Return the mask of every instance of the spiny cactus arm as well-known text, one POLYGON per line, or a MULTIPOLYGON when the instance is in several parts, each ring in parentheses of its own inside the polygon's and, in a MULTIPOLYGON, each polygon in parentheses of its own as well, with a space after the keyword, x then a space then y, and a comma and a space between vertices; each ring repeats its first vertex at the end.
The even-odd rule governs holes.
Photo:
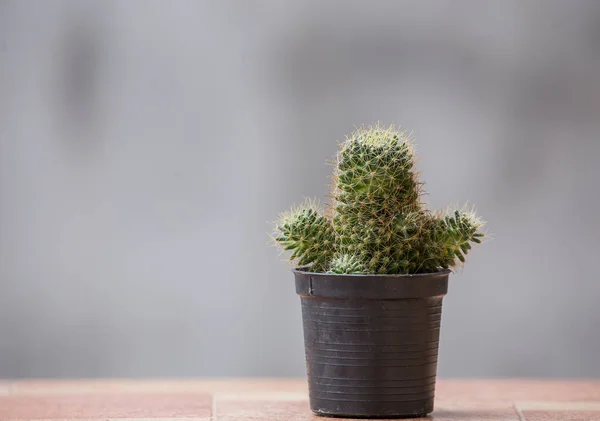
POLYGON ((347 254, 343 254, 334 258, 331 263, 331 267, 329 272, 337 274, 359 274, 364 273, 364 268, 363 264, 358 257, 351 255, 347 254))
POLYGON ((302 206, 281 214, 275 225, 275 233, 272 238, 283 250, 292 251, 289 259, 300 266, 310 266, 312 271, 319 272, 324 272, 328 270, 335 250, 335 236, 331 220, 321 214, 315 202, 308 202, 302 206))
POLYGON ((485 234, 481 230, 485 223, 478 217, 474 211, 464 208, 460 210, 456 210, 435 215, 426 247, 429 252, 429 262, 425 262, 427 266, 437 265, 437 267, 447 268, 455 266, 460 262, 465 263, 465 257, 472 247, 471 243, 480 243, 485 234))
POLYGON ((446 242, 449 253, 453 253, 461 262, 465 263, 465 256, 471 248, 471 242, 480 243, 481 239, 484 235, 480 230, 484 224, 482 220, 472 211, 460 210, 455 210, 453 215, 446 215, 445 219, 446 225, 446 242))

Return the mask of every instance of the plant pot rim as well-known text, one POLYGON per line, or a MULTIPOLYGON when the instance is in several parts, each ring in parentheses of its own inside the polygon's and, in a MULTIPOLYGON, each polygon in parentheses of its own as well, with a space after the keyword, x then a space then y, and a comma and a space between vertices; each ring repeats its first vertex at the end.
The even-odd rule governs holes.
POLYGON ((438 272, 427 274, 391 275, 349 274, 337 274, 308 272, 299 268, 294 270, 296 293, 303 297, 316 297, 337 299, 378 300, 387 300, 437 297, 446 295, 450 270, 445 270, 438 272))
POLYGON ((292 269, 292 273, 297 274, 315 276, 341 277, 354 278, 410 278, 431 277, 435 277, 436 275, 443 276, 453 273, 451 269, 443 269, 437 272, 410 274, 339 274, 327 272, 310 272, 308 267, 300 267, 292 269))

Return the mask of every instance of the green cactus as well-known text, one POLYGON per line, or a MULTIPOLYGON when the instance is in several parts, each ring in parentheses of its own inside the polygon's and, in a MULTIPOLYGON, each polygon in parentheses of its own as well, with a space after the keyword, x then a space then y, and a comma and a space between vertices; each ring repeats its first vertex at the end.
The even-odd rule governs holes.
POLYGON ((484 235, 478 231, 482 228, 483 223, 474 212, 465 209, 444 213, 439 213, 431 217, 428 224, 422 247, 423 258, 418 269, 419 271, 428 272, 434 271, 438 268, 449 268, 455 265, 457 260, 463 263, 465 262, 465 256, 472 247, 470 243, 481 243, 481 239, 484 235))
POLYGON ((336 257, 332 260, 331 265, 330 272, 337 274, 358 274, 362 273, 363 269, 363 263, 359 259, 354 256, 346 254, 344 254, 336 257))
POLYGON ((296 260, 298 265, 303 266, 310 265, 312 270, 316 272, 323 272, 328 270, 335 251, 335 237, 331 219, 322 215, 317 203, 313 201, 307 201, 302 205, 280 215, 273 238, 284 250, 293 250, 289 260, 296 260))
POLYGON ((331 217, 324 215, 313 202, 282 215, 276 225, 275 241, 285 250, 294 250, 290 258, 302 266, 310 266, 310 270, 315 272, 385 274, 429 273, 452 267, 464 261, 472 243, 480 243, 483 235, 480 231, 483 224, 474 212, 463 209, 450 213, 431 213, 421 201, 422 184, 415 169, 415 154, 413 141, 408 134, 393 127, 385 128, 379 125, 359 128, 343 142, 337 155, 332 196, 331 217))

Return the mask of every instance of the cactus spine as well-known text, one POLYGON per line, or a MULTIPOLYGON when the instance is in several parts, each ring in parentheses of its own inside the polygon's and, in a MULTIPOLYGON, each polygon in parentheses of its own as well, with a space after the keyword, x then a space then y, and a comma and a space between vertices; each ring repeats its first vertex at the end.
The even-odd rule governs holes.
POLYGON ((312 202, 282 215, 276 225, 275 241, 286 250, 294 250, 290 258, 302 266, 310 265, 310 271, 340 273, 401 274, 434 272, 463 263, 472 243, 480 243, 483 236, 480 230, 484 223, 472 212, 465 209, 442 213, 431 213, 421 201, 422 184, 415 169, 415 154, 413 141, 406 132, 376 125, 358 129, 343 142, 337 155, 332 196, 332 218, 326 217, 312 202))

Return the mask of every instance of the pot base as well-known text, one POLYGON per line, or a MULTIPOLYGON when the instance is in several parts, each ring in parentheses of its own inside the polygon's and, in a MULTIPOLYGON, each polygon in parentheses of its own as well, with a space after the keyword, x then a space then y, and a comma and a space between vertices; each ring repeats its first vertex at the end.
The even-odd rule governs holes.
POLYGON ((311 400, 311 409, 314 414, 321 416, 333 418, 381 419, 406 419, 424 417, 433 411, 433 399, 429 399, 417 402, 407 402, 402 405, 394 402, 391 406, 384 405, 380 402, 352 402, 342 401, 338 402, 332 401, 320 406, 318 401, 311 400))
POLYGON ((383 415, 365 415, 343 414, 332 414, 311 410, 316 415, 328 418, 339 418, 346 419, 350 418, 355 419, 409 419, 426 417, 430 413, 415 414, 411 414, 407 415, 403 414, 383 415))

